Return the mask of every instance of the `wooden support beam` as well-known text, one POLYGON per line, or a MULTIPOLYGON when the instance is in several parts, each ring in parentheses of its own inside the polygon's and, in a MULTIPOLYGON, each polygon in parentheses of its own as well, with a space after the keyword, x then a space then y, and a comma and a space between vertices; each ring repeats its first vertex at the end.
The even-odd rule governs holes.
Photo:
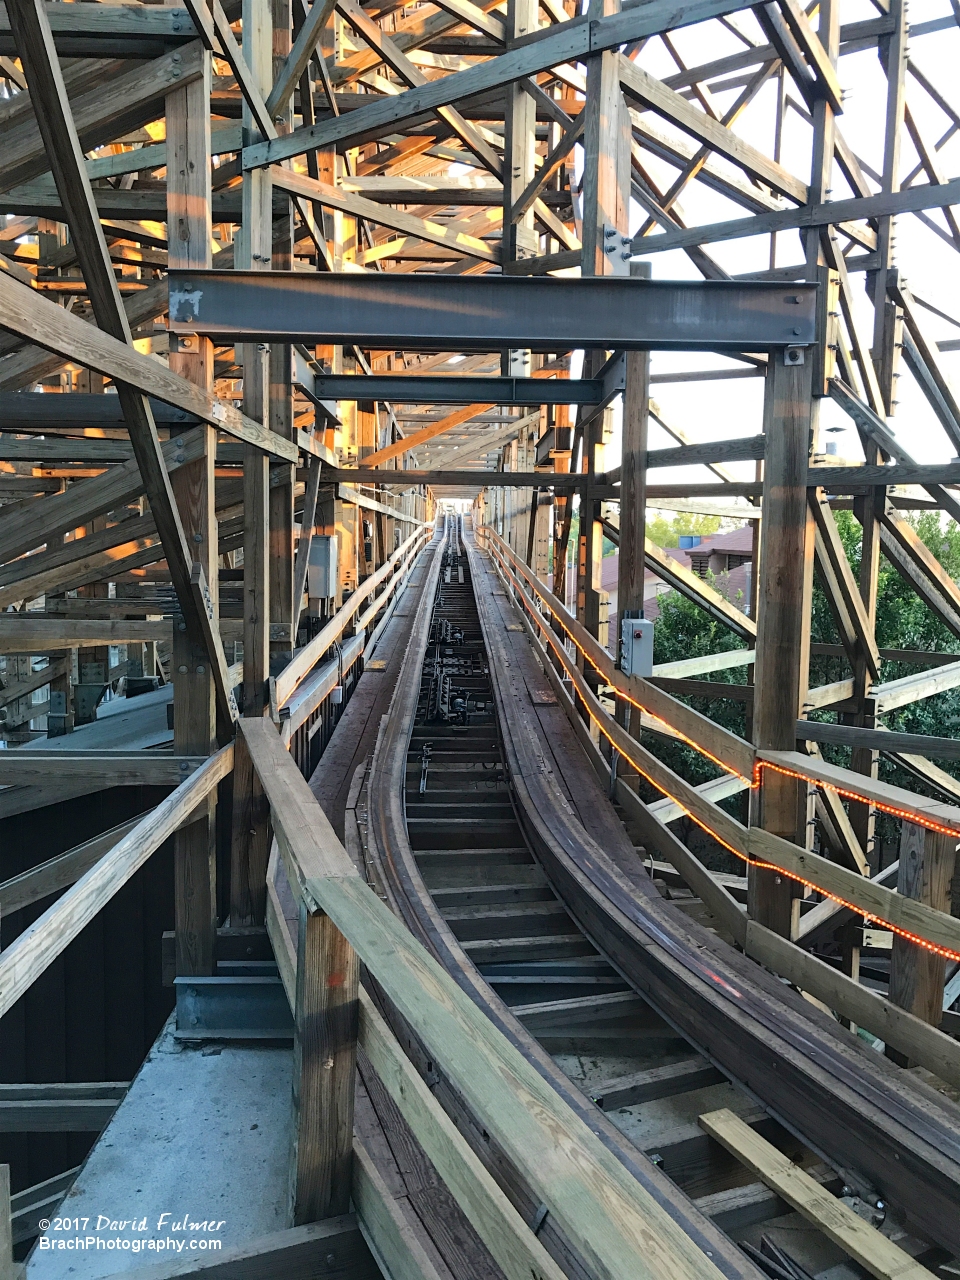
MULTIPOLYGON (((765 456, 764 479, 764 515, 759 582, 753 732, 757 748, 793 749, 796 722, 807 695, 814 540, 813 520, 807 502, 805 484, 812 417, 812 362, 787 366, 784 353, 773 354, 768 365, 764 407, 765 456)), ((766 829, 802 845, 806 843, 806 784, 781 774, 765 776, 758 799, 760 824, 766 829)), ((786 938, 791 936, 797 924, 796 884, 770 871, 751 866, 749 915, 786 938)))
POLYGON ((12 913, 41 900, 70 886, 96 864, 113 846, 140 822, 139 816, 105 832, 0 884, 0 918, 5 918, 12 913))
POLYGON ((318 874, 360 879, 269 720, 243 718, 241 729, 254 769, 268 801, 274 829, 291 884, 301 901, 296 984, 294 1098, 296 1120, 292 1212, 296 1224, 331 1215, 349 1201, 357 1027, 358 967, 356 954, 331 918, 319 911, 307 878, 318 874))
POLYGON ((879 1229, 866 1221, 752 1129, 728 1108, 699 1116, 700 1126, 783 1199, 878 1280, 933 1280, 933 1274, 881 1233, 879 1229))
MULTIPOLYGON (((901 827, 897 889, 898 894, 949 915, 951 907, 951 886, 956 863, 958 836, 922 828, 904 821, 901 827)), ((889 999, 932 1026, 940 1025, 943 1008, 945 962, 942 956, 912 943, 897 934, 893 937, 889 999)), ((902 1065, 909 1065, 908 1057, 890 1049, 887 1053, 902 1065)))
MULTIPOLYGON (((212 151, 210 121, 211 54, 203 49, 203 75, 193 83, 168 95, 166 102, 167 194, 169 238, 168 267, 209 269, 212 261, 212 151)), ((174 844, 177 975, 214 975, 217 904, 216 847, 216 805, 212 802, 194 822, 175 833, 174 844)), ((207 582, 214 616, 219 614, 218 567, 218 534, 215 504, 216 431, 206 423, 197 428, 203 444, 196 460, 178 469, 170 479, 188 545, 207 582)), ((172 663, 174 678, 174 751, 208 755, 216 743, 216 690, 211 666, 181 617, 176 617, 173 628, 172 663)), ((195 336, 170 356, 170 369, 208 395, 213 391, 214 362, 213 345, 208 338, 195 336)))
POLYGON ((120 840, 53 905, 0 954, 0 1016, 6 1013, 20 997, 135 873, 158 847, 201 805, 232 768, 233 748, 228 745, 207 761, 120 840))

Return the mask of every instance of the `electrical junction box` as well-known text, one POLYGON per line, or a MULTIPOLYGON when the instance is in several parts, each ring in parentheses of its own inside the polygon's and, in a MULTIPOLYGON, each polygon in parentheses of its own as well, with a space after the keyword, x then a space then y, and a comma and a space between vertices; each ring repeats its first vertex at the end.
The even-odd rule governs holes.
POLYGON ((335 596, 337 591, 338 561, 338 540, 336 536, 315 535, 311 540, 307 572, 308 582, 308 596, 313 599, 323 599, 335 596))
POLYGON ((652 621, 634 618, 622 618, 621 623, 620 652, 620 668, 625 674, 647 677, 652 676, 654 625, 652 621))

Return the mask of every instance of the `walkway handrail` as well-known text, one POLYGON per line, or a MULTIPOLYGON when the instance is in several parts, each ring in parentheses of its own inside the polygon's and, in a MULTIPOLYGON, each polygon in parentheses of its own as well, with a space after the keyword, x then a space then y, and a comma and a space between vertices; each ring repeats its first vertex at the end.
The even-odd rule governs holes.
POLYGON ((233 768, 234 746, 229 744, 205 761, 191 776, 148 813, 60 898, 0 954, 0 1019, 11 1007, 129 880, 165 840, 184 824, 233 768))
MULTIPOLYGON (((324 1036, 325 1071, 308 1071, 302 1064, 296 1084, 301 1108, 298 1175, 316 1186, 333 1187, 349 1153, 350 1131, 343 1105, 353 1077, 353 1056, 344 1040, 348 1027, 357 1027, 357 956, 372 973, 388 999, 423 1042, 436 1065, 559 1224, 570 1243, 598 1279, 677 1280, 718 1277, 716 1267, 554 1092, 540 1074, 488 1019, 361 878, 269 721, 243 720, 240 729, 267 800, 288 879, 300 905, 295 1014, 299 1037, 308 1040, 321 1017, 335 1024, 324 1036), (304 1142, 310 1142, 313 1155, 304 1154, 304 1142)), ((472 1221, 511 1278, 545 1274, 542 1267, 511 1263, 489 1222, 472 1221)))
POLYGON ((427 525, 416 530, 392 554, 382 567, 364 581, 322 629, 291 661, 275 679, 277 705, 281 706, 285 703, 327 650, 339 639, 362 605, 381 585, 397 571, 411 549, 420 550, 433 535, 433 525, 427 525))
MULTIPOLYGON (((547 642, 590 718, 615 749, 655 787, 669 797, 711 835, 742 859, 777 871, 799 881, 860 914, 882 924, 917 945, 954 957, 960 953, 960 920, 870 880, 865 877, 761 829, 743 826, 657 759, 609 715, 519 579, 494 546, 494 560, 502 579, 526 612, 521 614, 545 658, 547 642)), ((683 875, 695 872, 690 884, 722 921, 745 952, 945 1080, 960 1086, 960 1045, 956 1041, 758 923, 731 909, 729 896, 702 865, 692 866, 693 857, 665 827, 661 839, 656 819, 644 824, 645 835, 683 875)), ((573 721, 577 715, 568 696, 563 707, 573 721)))

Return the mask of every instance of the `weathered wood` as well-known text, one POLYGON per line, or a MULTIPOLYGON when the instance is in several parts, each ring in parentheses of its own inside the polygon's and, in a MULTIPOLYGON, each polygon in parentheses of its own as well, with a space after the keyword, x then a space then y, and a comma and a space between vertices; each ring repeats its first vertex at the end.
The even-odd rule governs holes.
POLYGON ((291 1173, 291 1211, 295 1226, 347 1211, 350 1201, 357 1032, 359 967, 355 951, 331 919, 319 911, 312 913, 301 902, 296 983, 294 1069, 295 1150, 291 1173))
MULTIPOLYGON (((904 821, 901 825, 897 893, 948 915, 951 909, 951 886, 955 868, 957 848, 960 837, 923 828, 904 821)), ((895 935, 893 940, 889 996, 892 1001, 935 1027, 940 1024, 944 1004, 945 961, 943 957, 895 935)))
MULTIPOLYGON (((812 364, 786 365, 784 353, 776 353, 769 361, 764 402, 765 465, 764 470, 764 515, 761 560, 757 570, 759 584, 753 734, 757 747, 791 749, 795 741, 795 725, 806 697, 809 667, 809 616, 812 594, 814 531, 805 488, 812 414, 812 364)), ((766 775, 758 799, 760 824, 788 840, 805 843, 805 785, 789 777, 766 775)), ((789 881, 771 872, 751 867, 749 915, 786 937, 795 927, 795 889, 789 881)))
POLYGON ((769 761, 773 766, 793 772, 811 781, 831 786, 842 794, 866 800, 888 808, 892 812, 918 824, 960 832, 960 807, 933 800, 903 788, 861 775, 819 759, 814 759, 794 751, 769 751, 758 749, 757 755, 758 762, 769 761))
POLYGON ((360 1043, 377 1074, 437 1170, 509 1280, 559 1280, 562 1273, 486 1170, 412 1065, 368 996, 360 994, 360 1043))
POLYGON ((116 619, 74 619, 42 616, 32 612, 20 613, 2 612, 0 616, 0 653, 39 653, 78 646, 108 645, 154 641, 170 641, 172 633, 170 622, 116 619))
POLYGON ((355 1217, 345 1215, 329 1218, 322 1222, 292 1228, 260 1237, 216 1254, 166 1262, 117 1273, 117 1280, 175 1280, 187 1276, 199 1276, 203 1280, 377 1280, 381 1273, 364 1240, 355 1217))
POLYGON ((323 655, 342 634, 363 603, 393 574, 398 572, 404 556, 417 544, 421 545, 426 539, 426 530, 418 529, 407 538, 382 567, 369 577, 352 593, 348 602, 327 624, 309 644, 305 646, 276 678, 277 702, 282 706, 323 655))
POLYGON ((4 752, 0 762, 0 786, 32 785, 56 777, 66 783, 79 779, 92 781, 101 786, 178 785, 203 765, 207 756, 181 756, 152 751, 103 753, 74 752, 20 751, 14 749, 4 752))
POLYGON ((228 746, 209 759, 185 782, 148 814, 56 902, 0 954, 0 1017, 4 1014, 164 841, 201 805, 232 768, 233 748, 228 746))
POLYGON ((878 1280, 932 1280, 932 1273, 895 1245, 875 1227, 834 1196, 731 1111, 724 1109, 699 1116, 700 1126, 808 1220, 878 1280))
POLYGON ((140 391, 205 421, 239 440, 251 443, 277 457, 293 462, 298 458, 296 446, 282 439, 275 439, 267 429, 247 418, 229 403, 202 392, 159 363, 37 294, 4 273, 0 278, 0 326, 56 354, 66 361, 75 361, 97 372, 136 387, 140 391))
POLYGON ((362 1141, 354 1139, 353 1181, 352 1193, 359 1217, 394 1280, 442 1280, 438 1269, 396 1204, 395 1199, 362 1141))
POLYGON ((810 884, 854 907, 863 913, 938 947, 960 953, 960 921, 943 911, 889 889, 859 874, 761 829, 752 826, 749 833, 750 855, 787 874, 785 878, 810 884))

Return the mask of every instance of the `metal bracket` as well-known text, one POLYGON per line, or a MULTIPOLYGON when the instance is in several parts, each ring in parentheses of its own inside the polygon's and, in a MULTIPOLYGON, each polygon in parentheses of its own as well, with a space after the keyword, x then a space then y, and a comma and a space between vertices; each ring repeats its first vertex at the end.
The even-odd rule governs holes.
POLYGON ((610 265, 610 275, 628 277, 630 273, 630 260, 633 255, 632 238, 608 223, 603 223, 601 227, 602 249, 605 258, 610 265))
POLYGON ((175 978, 176 998, 176 1039, 189 1041, 230 1040, 253 1041, 293 1041, 294 1024, 285 992, 274 961, 219 962, 217 977, 179 977, 175 978))

